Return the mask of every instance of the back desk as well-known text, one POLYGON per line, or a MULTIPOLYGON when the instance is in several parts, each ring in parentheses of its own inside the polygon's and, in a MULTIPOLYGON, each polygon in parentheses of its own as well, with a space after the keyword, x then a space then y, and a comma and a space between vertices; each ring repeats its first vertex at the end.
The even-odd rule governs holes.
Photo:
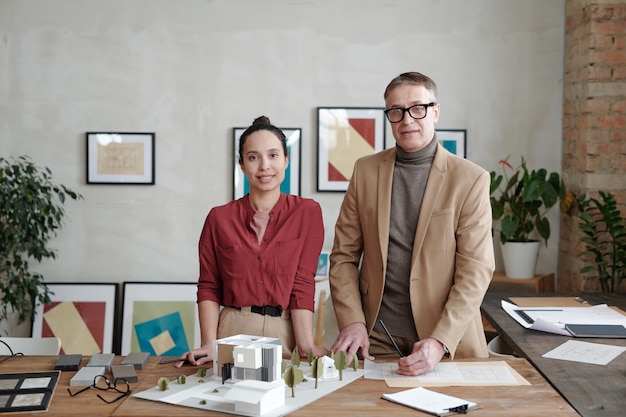
MULTIPOLYGON (((527 386, 480 387, 451 387, 431 388, 434 390, 480 403, 484 408, 470 412, 470 416, 535 416, 539 417, 552 416, 576 416, 577 414, 563 399, 525 359, 515 358, 506 361, 533 385, 527 386)), ((96 397, 96 390, 90 390, 71 398, 68 392, 69 381, 75 372, 62 372, 60 379, 48 411, 31 415, 40 417, 101 416, 127 417, 168 415, 183 416, 216 416, 224 414, 128 397, 116 403, 106 404, 96 397)), ((311 404, 295 411, 291 416, 335 416, 339 415, 368 416, 418 416, 427 414, 381 399, 382 393, 391 393, 404 390, 404 388, 388 388, 384 381, 361 378, 311 404)), ((158 378, 165 376, 174 380, 180 373, 191 374, 195 372, 194 367, 174 368, 172 364, 158 365, 160 358, 152 357, 144 370, 138 370, 139 382, 131 385, 133 392, 147 389, 156 385, 158 378)), ((28 357, 14 357, 0 364, 0 373, 43 371, 53 370, 57 357, 47 356, 32 356, 28 357)), ((85 356, 81 365, 87 364, 89 358, 85 356)), ((114 363, 118 363, 123 359, 118 355, 114 363)), ((22 413, 15 415, 30 415, 22 413)))
MULTIPOLYGON (((523 297, 529 294, 494 293, 488 292, 481 306, 482 313, 503 339, 521 356, 527 359, 582 416, 626 416, 626 352, 621 355, 605 366, 589 364, 545 358, 541 355, 574 338, 526 329, 509 316, 501 307, 501 300, 511 297, 523 297)), ((566 296, 573 297, 578 296, 592 305, 605 304, 618 307, 626 312, 626 295, 596 294, 574 294, 566 296)), ((626 339, 611 339, 581 338, 576 340, 620 346, 626 346, 626 339)), ((559 296, 559 294, 543 293, 531 295, 534 297, 543 296, 559 296)))

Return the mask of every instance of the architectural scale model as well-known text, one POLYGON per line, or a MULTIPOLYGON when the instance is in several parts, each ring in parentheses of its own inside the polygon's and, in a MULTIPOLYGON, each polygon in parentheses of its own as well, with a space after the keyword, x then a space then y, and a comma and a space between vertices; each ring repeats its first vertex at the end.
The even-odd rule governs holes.
POLYGON ((163 391, 157 386, 141 392, 134 393, 133 397, 231 414, 250 416, 277 417, 294 411, 330 393, 363 376, 363 370, 344 372, 343 381, 340 381, 332 358, 323 357, 324 371, 317 389, 308 364, 304 361, 300 366, 306 379, 296 387, 296 395, 292 398, 292 389, 287 387, 281 374, 282 356, 282 346, 279 339, 245 335, 238 335, 218 340, 214 344, 213 376, 200 377, 196 373, 197 369, 191 368, 194 372, 187 376, 183 385, 175 380, 169 382, 167 391, 163 391))

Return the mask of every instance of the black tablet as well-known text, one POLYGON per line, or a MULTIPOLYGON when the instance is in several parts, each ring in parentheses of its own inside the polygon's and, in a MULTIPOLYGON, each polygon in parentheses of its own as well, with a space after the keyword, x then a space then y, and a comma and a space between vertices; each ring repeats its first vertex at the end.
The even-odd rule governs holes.
POLYGON ((626 327, 618 324, 566 324, 565 327, 574 337, 601 338, 626 338, 626 327))

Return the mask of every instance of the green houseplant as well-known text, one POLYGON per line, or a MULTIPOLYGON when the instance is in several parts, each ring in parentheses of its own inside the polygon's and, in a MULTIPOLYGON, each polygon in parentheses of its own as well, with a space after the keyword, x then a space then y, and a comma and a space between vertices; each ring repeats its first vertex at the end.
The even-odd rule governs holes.
POLYGON ((546 246, 551 233, 550 222, 546 216, 549 210, 565 196, 565 186, 559 174, 555 172, 549 173, 546 169, 542 168, 536 170, 528 168, 526 160, 522 157, 520 165, 514 167, 508 162, 510 155, 499 161, 502 168, 502 174, 491 171, 490 199, 492 210, 492 217, 494 221, 499 221, 499 233, 506 276, 513 278, 533 278, 540 241, 543 240, 546 246), (524 257, 521 253, 528 253, 524 257))
POLYGON ((580 240, 584 245, 584 250, 578 254, 587 264, 579 271, 586 279, 599 281, 603 292, 612 293, 620 292, 626 269, 626 224, 617 206, 615 198, 612 194, 602 191, 598 191, 599 199, 586 195, 580 195, 576 197, 575 201, 580 221, 578 225, 583 234, 580 240))
POLYGON ((65 213, 63 205, 68 197, 74 200, 81 199, 81 195, 62 185, 57 185, 52 182, 52 174, 49 168, 36 166, 27 155, 9 159, 0 156, 0 296, 2 300, 0 311, 0 321, 6 320, 9 314, 18 314, 18 323, 22 323, 31 317, 36 303, 50 303, 50 293, 41 273, 31 271, 31 262, 56 257, 55 251, 48 247, 48 241, 55 236, 61 226, 65 213))
POLYGON ((514 168, 508 161, 509 156, 503 160, 498 161, 502 165, 503 174, 498 174, 494 171, 490 172, 491 178, 490 197, 493 220, 501 220, 499 233, 501 242, 525 242, 543 239, 546 245, 551 233, 550 224, 546 216, 547 212, 565 196, 565 186, 559 174, 555 172, 549 173, 543 168, 536 170, 529 170, 526 160, 522 157, 520 166, 514 168))

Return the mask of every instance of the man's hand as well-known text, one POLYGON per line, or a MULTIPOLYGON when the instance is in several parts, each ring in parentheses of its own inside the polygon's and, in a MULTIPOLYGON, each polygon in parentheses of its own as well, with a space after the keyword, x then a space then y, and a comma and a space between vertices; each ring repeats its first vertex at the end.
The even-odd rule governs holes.
POLYGON ((352 361, 352 355, 356 354, 360 348, 363 359, 375 360, 373 359, 375 358, 369 355, 369 348, 370 344, 368 334, 365 325, 362 323, 351 323, 343 328, 335 341, 331 347, 331 351, 336 352, 343 351, 347 353, 348 357, 348 361, 352 361))
POLYGON ((440 361, 444 355, 445 351, 442 343, 433 338, 428 338, 414 343, 411 355, 398 359, 398 374, 410 376, 420 375, 432 371, 434 368, 440 361))

